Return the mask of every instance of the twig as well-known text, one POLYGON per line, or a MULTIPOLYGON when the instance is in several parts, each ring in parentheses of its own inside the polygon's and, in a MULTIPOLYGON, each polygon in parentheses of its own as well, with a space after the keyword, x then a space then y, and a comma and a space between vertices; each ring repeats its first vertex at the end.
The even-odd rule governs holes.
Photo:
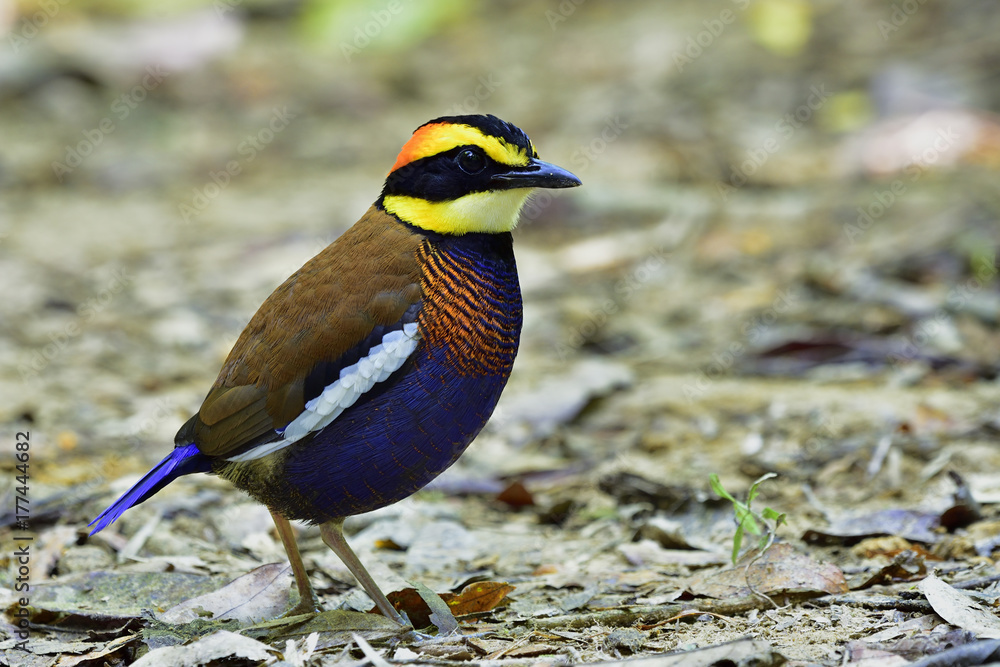
POLYGON ((701 600, 669 605, 653 606, 640 606, 602 610, 595 612, 528 620, 528 626, 539 630, 583 628, 598 625, 620 627, 629 626, 641 621, 647 624, 656 624, 693 610, 699 612, 722 616, 730 616, 747 612, 756 609, 767 608, 758 597, 752 595, 728 600, 701 600))
POLYGON ((950 584, 955 588, 968 590, 971 589, 977 589, 985 587, 1000 580, 1000 574, 990 575, 992 576, 952 583, 950 584))
POLYGON ((761 599, 765 600, 772 605, 772 608, 779 609, 780 607, 773 599, 757 590, 751 582, 749 575, 751 566, 763 557, 769 548, 773 545, 775 537, 775 532, 769 531, 766 545, 759 549, 757 555, 752 558, 747 564, 744 570, 744 579, 751 593, 761 599))
POLYGON ((818 606, 847 605, 861 607, 873 610, 896 610, 908 612, 934 613, 930 603, 923 599, 904 599, 899 597, 885 596, 859 596, 852 593, 827 596, 810 600, 811 604, 818 606))

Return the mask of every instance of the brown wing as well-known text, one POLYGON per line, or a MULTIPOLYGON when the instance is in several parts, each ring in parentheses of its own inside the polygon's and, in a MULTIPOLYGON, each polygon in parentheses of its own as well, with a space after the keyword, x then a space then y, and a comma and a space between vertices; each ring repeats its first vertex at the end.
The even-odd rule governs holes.
POLYGON ((408 308, 421 299, 420 273, 415 251, 424 238, 385 213, 372 207, 356 224, 279 286, 265 301, 239 337, 199 412, 180 429, 176 440, 178 444, 196 443, 203 454, 221 457, 249 445, 274 439, 274 432, 296 418, 305 409, 304 386, 307 375, 319 362, 334 361, 366 339, 377 325, 388 326, 398 323, 408 308))

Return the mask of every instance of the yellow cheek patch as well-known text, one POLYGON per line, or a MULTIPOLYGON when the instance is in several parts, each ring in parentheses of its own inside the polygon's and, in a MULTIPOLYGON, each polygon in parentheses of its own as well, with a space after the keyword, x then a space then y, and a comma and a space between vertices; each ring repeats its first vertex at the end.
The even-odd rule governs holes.
POLYGON ((413 197, 397 195, 386 196, 383 200, 383 209, 405 222, 426 230, 444 234, 461 235, 468 233, 492 233, 509 232, 515 228, 519 219, 520 211, 531 192, 531 187, 506 190, 471 193, 454 200, 433 202, 413 197))
POLYGON ((494 160, 499 163, 512 166, 526 166, 531 158, 524 150, 495 137, 483 134, 480 130, 472 126, 447 123, 434 123, 418 129, 402 149, 390 173, 416 160, 438 154, 460 146, 473 145, 480 147, 494 160))

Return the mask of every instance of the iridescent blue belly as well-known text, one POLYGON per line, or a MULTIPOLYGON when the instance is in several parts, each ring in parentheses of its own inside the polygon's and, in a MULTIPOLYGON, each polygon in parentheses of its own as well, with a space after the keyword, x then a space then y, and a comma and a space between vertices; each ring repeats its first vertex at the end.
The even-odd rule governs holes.
POLYGON ((424 269, 423 298, 418 318, 422 340, 406 363, 388 378, 371 389, 327 427, 277 453, 271 461, 223 465, 217 471, 287 517, 319 523, 383 507, 413 494, 452 464, 478 434, 492 414, 508 378, 517 349, 522 321, 521 298, 509 235, 470 235, 454 238, 433 238, 422 246, 419 257, 424 269), (258 479, 251 489, 241 481, 252 476, 258 479))
POLYGON ((483 427, 494 409, 507 379, 503 376, 470 376, 449 372, 442 353, 423 346, 411 369, 402 368, 403 378, 378 396, 355 405, 310 441, 294 448, 285 460, 283 483, 296 487, 302 499, 309 498, 308 507, 297 507, 292 511, 315 523, 373 510, 405 498, 424 486, 454 462, 483 427))

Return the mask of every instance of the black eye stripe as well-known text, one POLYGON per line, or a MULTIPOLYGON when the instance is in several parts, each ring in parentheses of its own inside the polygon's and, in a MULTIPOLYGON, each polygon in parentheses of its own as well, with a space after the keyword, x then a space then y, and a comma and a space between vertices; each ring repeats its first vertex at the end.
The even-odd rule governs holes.
POLYGON ((453 200, 474 192, 481 192, 497 189, 490 182, 493 176, 510 170, 510 166, 499 164, 487 155, 480 147, 466 145, 457 147, 429 157, 416 160, 392 172, 387 178, 382 195, 399 195, 415 197, 431 201, 442 201, 453 200), (460 167, 458 157, 465 150, 474 150, 480 154, 484 162, 483 168, 475 173, 468 173, 460 167))

